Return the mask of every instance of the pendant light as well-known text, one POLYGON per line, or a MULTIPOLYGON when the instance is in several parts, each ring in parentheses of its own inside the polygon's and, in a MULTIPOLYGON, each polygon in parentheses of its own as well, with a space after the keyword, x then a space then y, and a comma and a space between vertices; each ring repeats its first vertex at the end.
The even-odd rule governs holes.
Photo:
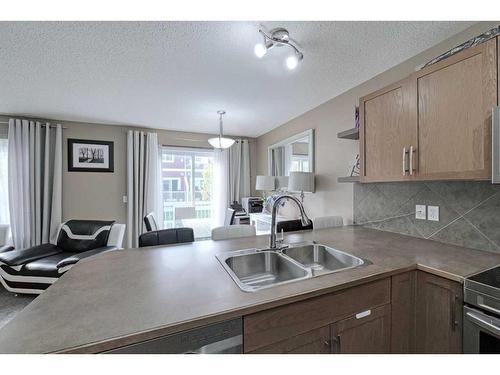
POLYGON ((234 144, 235 140, 231 138, 227 137, 223 137, 223 123, 222 116, 226 113, 224 110, 220 110, 216 112, 219 114, 219 136, 217 137, 212 138, 208 139, 209 144, 216 149, 226 149, 230 147, 234 144))

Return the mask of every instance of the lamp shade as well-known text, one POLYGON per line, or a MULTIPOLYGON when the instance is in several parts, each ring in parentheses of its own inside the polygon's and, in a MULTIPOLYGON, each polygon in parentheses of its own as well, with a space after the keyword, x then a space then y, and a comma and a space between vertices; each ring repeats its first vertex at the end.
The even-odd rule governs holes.
POLYGON ((290 172, 288 184, 288 190, 294 192, 314 192, 314 173, 310 172, 290 172))
POLYGON ((265 191, 271 191, 275 190, 275 176, 257 175, 256 178, 256 190, 265 191))
POLYGON ((286 190, 288 189, 288 185, 289 177, 287 176, 277 176, 276 179, 276 189, 279 190, 286 190))
POLYGON ((213 147, 217 149, 225 149, 231 147, 235 142, 235 140, 231 138, 223 137, 216 137, 208 139, 209 144, 213 147))

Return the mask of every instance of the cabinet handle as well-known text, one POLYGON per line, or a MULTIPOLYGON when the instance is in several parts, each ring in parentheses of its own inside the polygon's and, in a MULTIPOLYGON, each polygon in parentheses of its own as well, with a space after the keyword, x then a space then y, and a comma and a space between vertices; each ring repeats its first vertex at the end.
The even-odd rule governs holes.
POLYGON ((406 166, 406 158, 407 152, 406 147, 403 147, 403 154, 402 158, 403 170, 402 172, 403 176, 406 176, 407 169, 406 166))
POLYGON ((409 174, 412 175, 413 175, 414 168, 413 165, 413 154, 415 150, 414 150, 413 146, 410 146, 409 155, 409 174))
POLYGON ((341 337, 342 336, 338 335, 332 340, 332 344, 334 343, 335 345, 335 347, 332 346, 332 353, 341 353, 341 337))
POLYGON ((456 315, 457 305, 459 298, 457 295, 453 295, 452 297, 451 304, 451 327, 452 331, 455 331, 458 326, 458 323, 456 315))

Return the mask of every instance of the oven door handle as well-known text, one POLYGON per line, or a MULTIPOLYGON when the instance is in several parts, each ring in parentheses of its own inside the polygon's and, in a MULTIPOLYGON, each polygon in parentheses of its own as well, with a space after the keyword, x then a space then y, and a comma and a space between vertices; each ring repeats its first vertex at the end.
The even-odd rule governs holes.
POLYGON ((490 311, 497 314, 500 314, 500 310, 486 304, 483 296, 479 295, 477 298, 477 305, 482 308, 486 310, 490 311))
POLYGON ((475 312, 468 311, 466 314, 467 318, 468 318, 473 322, 479 326, 497 335, 498 336, 500 336, 500 326, 498 326, 491 321, 484 319, 485 315, 479 314, 475 312))

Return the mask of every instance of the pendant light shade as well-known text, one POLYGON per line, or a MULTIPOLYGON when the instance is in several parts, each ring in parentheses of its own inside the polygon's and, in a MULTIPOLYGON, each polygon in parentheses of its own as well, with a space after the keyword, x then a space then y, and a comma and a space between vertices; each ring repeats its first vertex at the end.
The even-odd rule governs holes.
POLYGON ((208 141, 211 146, 215 148, 225 149, 230 147, 234 144, 235 140, 230 138, 222 137, 216 137, 214 138, 210 138, 208 141))
POLYGON ((219 136, 217 137, 212 138, 208 139, 209 144, 213 147, 217 149, 226 149, 230 147, 234 144, 235 140, 231 138, 223 136, 223 122, 222 117, 226 112, 222 110, 216 111, 219 115, 219 136))

